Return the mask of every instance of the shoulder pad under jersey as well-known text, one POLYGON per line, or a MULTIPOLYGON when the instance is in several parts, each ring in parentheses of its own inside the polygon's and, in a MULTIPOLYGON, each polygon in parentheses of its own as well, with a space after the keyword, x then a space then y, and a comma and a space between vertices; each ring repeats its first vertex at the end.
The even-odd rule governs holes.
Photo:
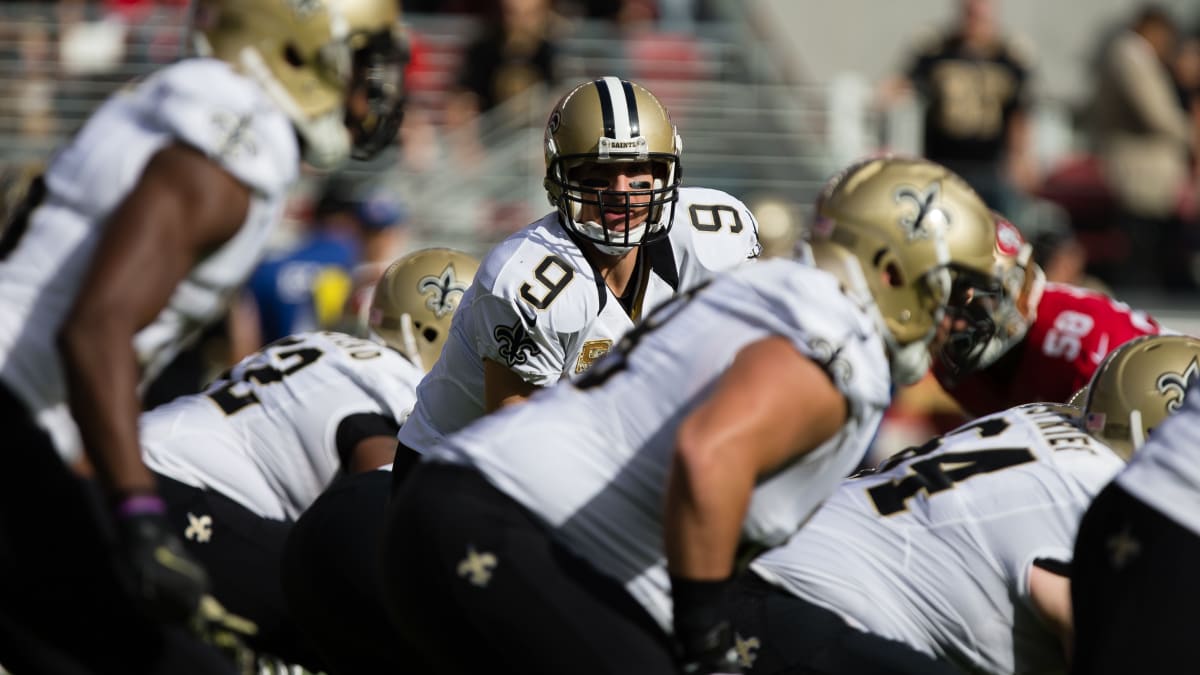
POLYGON ((675 210, 674 222, 670 235, 677 260, 681 267, 693 264, 707 271, 721 271, 731 269, 750 259, 757 258, 761 252, 758 236, 758 222, 743 202, 723 191, 705 188, 681 188, 675 210))
POLYGON ((190 59, 176 63, 157 72, 133 92, 146 123, 157 127, 201 151, 250 188, 267 196, 281 195, 298 177, 300 157, 298 143, 293 126, 286 116, 253 81, 237 73, 226 63, 213 59, 190 59))

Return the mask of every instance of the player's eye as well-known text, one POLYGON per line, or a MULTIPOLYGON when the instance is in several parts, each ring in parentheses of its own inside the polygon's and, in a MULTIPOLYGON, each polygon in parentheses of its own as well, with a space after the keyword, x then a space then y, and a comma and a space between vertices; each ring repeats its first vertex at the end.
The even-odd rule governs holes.
POLYGON ((652 185, 650 181, 633 181, 629 184, 631 188, 637 190, 646 190, 650 189, 652 185))
POLYGON ((594 189, 604 189, 609 187, 609 182, 607 179, 595 177, 588 178, 585 178, 580 181, 581 186, 594 189))

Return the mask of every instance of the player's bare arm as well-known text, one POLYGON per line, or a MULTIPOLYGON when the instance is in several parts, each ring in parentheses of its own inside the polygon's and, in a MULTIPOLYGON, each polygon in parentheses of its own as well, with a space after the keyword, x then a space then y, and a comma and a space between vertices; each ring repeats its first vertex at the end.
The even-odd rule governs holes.
POLYGON ((117 494, 142 492, 154 489, 153 477, 141 462, 137 434, 137 421, 140 408, 136 393, 139 374, 132 343, 135 333, 150 322, 167 303, 176 286, 202 256, 234 235, 247 216, 251 191, 196 150, 177 144, 161 149, 149 163, 137 186, 111 215, 93 263, 84 280, 81 291, 59 335, 59 346, 67 365, 70 406, 81 431, 84 444, 108 490, 117 494))
POLYGON ((396 447, 396 440, 394 436, 370 436, 359 441, 355 446, 349 470, 353 473, 357 473, 374 470, 385 465, 391 465, 395 459, 396 447))
POLYGON ((674 576, 700 580, 726 579, 731 573, 742 522, 758 477, 813 449, 839 431, 847 418, 846 400, 819 365, 798 352, 787 339, 772 336, 749 345, 740 352, 709 398, 692 412, 679 429, 666 498, 664 533, 669 572, 674 576))
POLYGON ((538 387, 526 381, 521 376, 504 365, 488 359, 484 359, 485 409, 489 414, 502 407, 523 401, 530 397, 538 387))
POLYGON ((1059 639, 1063 647, 1065 657, 1070 664, 1074 636, 1069 577, 1062 575, 1039 566, 1035 563, 1030 567, 1029 584, 1029 591, 1034 608, 1059 639))

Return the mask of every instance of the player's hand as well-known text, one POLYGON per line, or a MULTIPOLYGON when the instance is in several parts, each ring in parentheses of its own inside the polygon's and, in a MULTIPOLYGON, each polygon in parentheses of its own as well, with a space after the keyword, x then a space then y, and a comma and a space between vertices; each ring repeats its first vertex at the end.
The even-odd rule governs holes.
POLYGON ((131 573, 134 595, 151 615, 163 620, 180 623, 190 621, 195 615, 208 588, 208 579, 203 567, 187 553, 182 544, 171 532, 164 512, 157 512, 153 509, 130 509, 126 507, 132 499, 162 502, 156 497, 139 496, 131 498, 118 507, 115 520, 120 544, 131 573))
POLYGON ((213 646, 237 666, 237 672, 242 673, 260 672, 256 665, 257 656, 253 649, 247 646, 246 641, 256 635, 258 631, 256 624, 242 617, 229 613, 216 599, 209 595, 204 595, 201 600, 198 610, 192 621, 192 631, 205 643, 213 646))
POLYGON ((737 675, 743 673, 734 642, 734 633, 728 621, 722 621, 707 630, 689 635, 677 635, 679 650, 679 660, 681 671, 684 675, 737 675))

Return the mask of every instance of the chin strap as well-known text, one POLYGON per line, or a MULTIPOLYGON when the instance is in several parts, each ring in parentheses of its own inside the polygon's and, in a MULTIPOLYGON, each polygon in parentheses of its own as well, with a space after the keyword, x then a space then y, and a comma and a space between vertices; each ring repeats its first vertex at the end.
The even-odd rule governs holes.
POLYGON ((403 313, 400 318, 400 328, 405 354, 411 362, 423 371, 428 371, 425 367, 416 342, 414 325, 411 316, 407 313, 403 313))
POLYGON ((1129 414, 1130 434, 1134 452, 1138 450, 1145 442, 1144 427, 1141 412, 1137 409, 1132 409, 1129 414))
POLYGON ((892 348, 890 361, 892 379, 894 383, 903 386, 908 386, 916 383, 926 374, 932 361, 927 344, 923 341, 917 341, 904 346, 892 348))

